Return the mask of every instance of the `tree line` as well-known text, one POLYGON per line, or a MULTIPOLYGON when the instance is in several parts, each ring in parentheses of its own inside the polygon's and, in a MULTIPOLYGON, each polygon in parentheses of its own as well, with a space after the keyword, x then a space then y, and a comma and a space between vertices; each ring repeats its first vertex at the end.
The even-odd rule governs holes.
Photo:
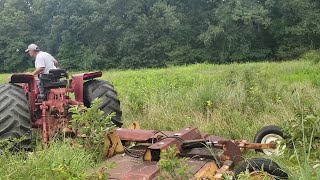
POLYGON ((320 1, 316 0, 0 0, 0 72, 18 72, 34 66, 33 62, 24 52, 28 44, 35 43, 43 50, 49 52, 59 60, 62 67, 72 70, 104 69, 117 68, 148 68, 206 62, 211 63, 225 63, 270 60, 277 61, 296 57, 309 50, 320 48, 320 1))

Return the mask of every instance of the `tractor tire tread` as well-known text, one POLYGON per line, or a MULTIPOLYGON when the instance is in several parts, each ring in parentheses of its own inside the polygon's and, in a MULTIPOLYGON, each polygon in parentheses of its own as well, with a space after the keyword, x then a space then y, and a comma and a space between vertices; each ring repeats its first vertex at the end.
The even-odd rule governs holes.
POLYGON ((120 101, 117 96, 117 92, 116 91, 110 83, 111 82, 100 80, 91 80, 84 83, 84 96, 83 94, 84 99, 84 103, 86 107, 90 107, 91 106, 91 102, 95 100, 96 98, 100 98, 101 100, 101 104, 99 108, 103 111, 104 111, 104 116, 106 116, 114 112, 117 113, 113 116, 111 120, 119 127, 123 126, 122 125, 122 119, 121 121, 122 113, 120 106, 120 101))
POLYGON ((24 93, 23 89, 19 86, 14 84, 5 84, 0 86, 0 100, 1 98, 0 105, 0 140, 7 139, 10 135, 15 134, 19 138, 23 136, 25 140, 17 144, 21 147, 24 148, 24 147, 29 148, 31 141, 31 118, 30 111, 27 98, 24 93))

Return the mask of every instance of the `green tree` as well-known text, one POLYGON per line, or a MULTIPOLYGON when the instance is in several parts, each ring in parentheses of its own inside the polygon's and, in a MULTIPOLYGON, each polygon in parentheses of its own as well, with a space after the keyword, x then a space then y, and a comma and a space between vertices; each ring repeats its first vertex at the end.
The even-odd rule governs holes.
POLYGON ((15 72, 23 70, 26 65, 29 65, 25 55, 22 50, 26 47, 26 42, 30 40, 32 30, 29 24, 31 20, 29 15, 30 13, 30 7, 28 1, 12 0, 2 0, 0 6, 0 71, 5 72, 9 72, 11 71, 15 72))
POLYGON ((213 49, 216 53, 219 62, 226 63, 224 62, 245 61, 252 59, 263 59, 270 58, 271 52, 271 47, 269 46, 267 28, 269 25, 271 20, 268 16, 268 12, 260 2, 252 0, 231 0, 229 1, 222 1, 214 12, 216 18, 209 22, 207 30, 202 33, 199 38, 207 47, 213 49))
POLYGON ((266 3, 269 11, 269 15, 272 19, 270 27, 270 32, 275 38, 277 42, 275 43, 278 45, 276 54, 278 58, 290 58, 298 56, 308 50, 320 47, 320 15, 319 2, 311 0, 294 0, 290 1, 280 0, 267 0, 266 3))
POLYGON ((50 53, 60 60, 61 67, 72 70, 127 68, 162 67, 170 65, 176 65, 207 62, 214 63, 225 63, 264 60, 278 60, 296 57, 310 50, 320 48, 320 3, 315 0, 295 0, 289 1, 279 0, 174 0, 69 0, 0 0, 0 72, 11 72, 22 71, 33 65, 32 61, 22 51, 29 43, 36 43, 41 49, 50 53))

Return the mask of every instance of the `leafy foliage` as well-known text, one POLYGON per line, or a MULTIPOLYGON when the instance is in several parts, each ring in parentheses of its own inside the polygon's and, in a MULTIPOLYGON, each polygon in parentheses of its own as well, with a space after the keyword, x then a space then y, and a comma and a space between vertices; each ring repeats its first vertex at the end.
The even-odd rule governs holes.
POLYGON ((315 178, 318 173, 319 176, 320 171, 319 166, 320 168, 320 154, 319 150, 320 144, 320 118, 318 109, 309 106, 305 106, 304 103, 299 101, 299 105, 300 109, 297 110, 298 112, 295 118, 285 122, 284 128, 285 132, 288 136, 287 144, 293 147, 292 149, 288 148, 287 151, 287 155, 289 155, 291 161, 299 164, 302 169, 305 173, 300 174, 307 179, 311 179, 315 178))
POLYGON ((318 50, 312 50, 308 52, 303 55, 303 59, 311 61, 315 63, 315 64, 320 62, 320 51, 318 50))
POLYGON ((178 158, 177 155, 177 147, 174 145, 173 147, 169 147, 168 150, 162 150, 160 155, 160 159, 159 163, 160 167, 160 171, 161 175, 160 174, 160 179, 187 179, 191 178, 190 173, 190 168, 186 162, 187 159, 185 158, 178 158))
POLYGON ((101 105, 101 100, 97 99, 93 101, 93 102, 90 108, 83 106, 75 106, 69 109, 69 112, 73 113, 71 121, 72 128, 77 130, 76 134, 79 134, 81 138, 77 138, 77 142, 87 150, 92 152, 97 155, 98 162, 102 157, 103 153, 103 144, 106 134, 112 130, 115 126, 111 120, 113 114, 106 117, 102 115, 105 113, 99 109, 100 103, 101 105))
POLYGON ((18 144, 25 140, 26 139, 25 137, 17 138, 13 137, 15 138, 11 138, 0 140, 0 156, 3 155, 9 155, 14 151, 16 151, 23 150, 19 148, 18 144))

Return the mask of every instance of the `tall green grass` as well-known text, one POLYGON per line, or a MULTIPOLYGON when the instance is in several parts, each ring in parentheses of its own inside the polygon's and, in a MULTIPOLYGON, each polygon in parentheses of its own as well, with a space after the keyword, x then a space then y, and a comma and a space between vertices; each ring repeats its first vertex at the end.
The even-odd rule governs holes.
MULTIPOLYGON (((261 127, 272 124, 284 126, 285 122, 294 119, 301 109, 296 102, 296 93, 300 94, 299 98, 306 108, 312 108, 320 112, 320 98, 319 94, 320 86, 320 81, 319 65, 309 61, 300 60, 291 62, 273 63, 258 63, 223 65, 212 65, 202 64, 183 67, 172 67, 167 69, 153 70, 125 71, 119 72, 113 71, 104 73, 104 78, 112 81, 119 93, 124 113, 124 121, 128 123, 138 120, 144 128, 162 130, 178 130, 187 126, 197 127, 204 132, 224 136, 229 138, 253 140, 254 135, 261 127)), ((312 162, 300 164, 286 156, 275 158, 279 164, 289 172, 291 179, 302 179, 299 177, 306 177, 315 179, 319 178, 320 169, 312 169, 312 162)), ((295 156, 308 156, 308 152, 300 152, 295 156)))
POLYGON ((285 121, 293 118, 295 114, 295 106, 292 92, 297 91, 301 92, 303 101, 307 101, 318 107, 320 106, 320 96, 315 96, 319 93, 320 87, 316 80, 320 78, 318 71, 319 66, 307 61, 292 61, 294 62, 272 63, 258 63, 223 65, 211 65, 203 64, 181 67, 172 67, 165 69, 154 70, 150 69, 134 71, 133 70, 123 71, 114 71, 104 72, 103 79, 111 80, 115 87, 118 91, 124 115, 124 122, 128 124, 133 121, 138 120, 144 128, 174 130, 178 130, 187 126, 195 126, 206 132, 233 138, 243 138, 251 140, 256 131, 263 126, 271 124, 281 125, 285 121), (299 74, 305 74, 301 78, 299 74))
MULTIPOLYGON (((105 71, 102 78, 112 82, 118 92, 123 112, 124 127, 135 121, 139 121, 143 128, 149 129, 177 131, 185 127, 196 127, 204 132, 231 138, 253 140, 254 135, 261 127, 273 124, 283 126, 286 121, 296 118, 296 114, 300 110, 295 99, 295 94, 300 93, 299 99, 307 107, 311 107, 316 110, 320 111, 320 81, 319 64, 311 61, 301 60, 287 62, 273 63, 266 62, 258 63, 219 65, 200 64, 178 67, 171 67, 164 69, 151 69, 116 71, 105 71)), ((277 157, 277 162, 291 172, 292 178, 299 179, 299 175, 304 173, 297 162, 287 158, 277 157)), ((51 161, 45 163, 40 161, 35 163, 44 169, 50 167, 51 161)), ((4 83, 8 75, 0 75, 0 82, 4 83)), ((19 161, 14 159, 14 163, 31 162, 27 159, 19 161)), ((0 172, 10 172, 10 169, 1 169, 0 172)), ((85 166, 90 166, 92 161, 88 160, 85 166)), ((63 151, 60 156, 68 157, 63 151)), ((0 165, 7 162, 0 161, 0 165)), ((51 154, 47 156, 54 158, 51 154)))
POLYGON ((8 78, 9 78, 10 74, 0 74, 0 81, 1 85, 3 83, 5 83, 9 81, 8 78))
POLYGON ((8 154, 0 156, 0 179, 5 180, 12 180, 35 179, 39 180, 56 179, 84 179, 85 175, 84 172, 89 168, 95 166, 95 161, 92 155, 83 149, 79 148, 72 147, 69 143, 64 143, 61 142, 52 144, 48 149, 35 151, 34 153, 21 152, 11 155, 8 154))

